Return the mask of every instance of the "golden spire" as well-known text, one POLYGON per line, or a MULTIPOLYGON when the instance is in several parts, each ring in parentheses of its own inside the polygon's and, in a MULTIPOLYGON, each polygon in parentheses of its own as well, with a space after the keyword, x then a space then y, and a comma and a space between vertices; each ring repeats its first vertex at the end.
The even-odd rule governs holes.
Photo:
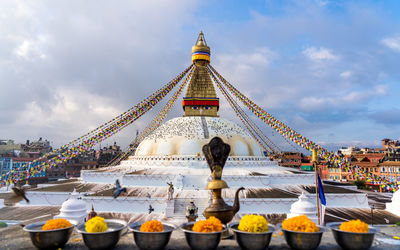
POLYGON ((218 116, 217 112, 219 107, 219 99, 216 94, 213 84, 210 77, 208 73, 207 66, 210 61, 210 49, 207 45, 204 35, 201 31, 195 44, 192 48, 192 60, 195 65, 195 68, 182 104, 185 112, 185 116, 218 116))
POLYGON ((209 63, 210 61, 210 49, 207 45, 203 32, 201 30, 200 34, 199 34, 195 44, 192 48, 192 62, 194 63, 198 60, 203 60, 209 63))

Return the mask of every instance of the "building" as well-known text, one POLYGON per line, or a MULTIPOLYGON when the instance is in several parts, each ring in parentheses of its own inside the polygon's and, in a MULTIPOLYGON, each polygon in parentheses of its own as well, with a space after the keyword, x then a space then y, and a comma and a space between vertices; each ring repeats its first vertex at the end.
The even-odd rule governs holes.
MULTIPOLYGON (((6 174, 10 171, 23 172, 25 171, 25 166, 33 160, 31 158, 15 157, 1 157, 0 160, 0 173, 1 175, 6 174)), ((35 177, 29 178, 29 184, 36 184, 45 182, 48 180, 47 176, 43 174, 41 175, 36 175, 35 177)), ((40 165, 44 162, 40 161, 39 161, 34 163, 30 166, 35 167, 40 165)))
MULTIPOLYGON (((47 169, 47 176, 32 177, 28 180, 30 184, 42 183, 48 180, 53 180, 63 178, 76 177, 80 177, 80 171, 83 170, 97 169, 99 165, 98 161, 104 164, 117 155, 120 151, 120 147, 115 144, 109 147, 105 148, 99 153, 94 150, 91 150, 62 164, 57 165, 47 169)), ((28 140, 24 143, 16 143, 12 140, 0 140, 0 174, 5 174, 12 170, 16 171, 20 171, 26 164, 35 160, 52 151, 52 148, 49 141, 40 138, 36 141, 31 142, 28 140)), ((42 163, 44 161, 39 161, 31 166, 36 166, 42 163)))
POLYGON ((350 155, 354 153, 355 152, 357 152, 361 150, 357 147, 341 147, 343 148, 339 149, 337 153, 344 155, 350 155))
POLYGON ((297 168, 299 169, 302 165, 302 160, 304 156, 303 154, 296 152, 284 152, 281 157, 279 164, 280 166, 297 168))
POLYGON ((386 161, 378 164, 379 174, 381 177, 391 181, 392 182, 396 182, 400 184, 400 161, 386 161))
POLYGON ((40 136, 39 140, 31 142, 28 139, 25 144, 23 143, 15 143, 14 140, 0 140, 0 157, 19 157, 35 159, 51 151, 52 147, 50 145, 50 141, 44 140, 40 136))
POLYGON ((99 166, 99 167, 103 167, 110 163, 113 159, 122 153, 120 146, 117 145, 115 141, 114 144, 111 146, 107 147, 103 147, 103 148, 96 151, 96 160, 99 166))
POLYGON ((66 162, 52 167, 47 170, 47 175, 49 180, 53 180, 66 178, 79 177, 81 170, 86 170, 97 169, 99 166, 96 157, 96 150, 91 150, 74 158, 70 159, 66 162))
POLYGON ((385 139, 382 140, 382 149, 385 150, 389 150, 400 149, 400 140, 394 140, 385 138, 385 139))

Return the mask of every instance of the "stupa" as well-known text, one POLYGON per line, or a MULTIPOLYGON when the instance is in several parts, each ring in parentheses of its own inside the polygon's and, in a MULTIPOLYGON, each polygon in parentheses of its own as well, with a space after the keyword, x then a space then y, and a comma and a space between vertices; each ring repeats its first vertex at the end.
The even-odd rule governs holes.
POLYGON ((62 218, 79 222, 83 222, 87 215, 87 211, 86 210, 87 205, 83 200, 82 202, 81 198, 74 188, 74 190, 71 194, 69 199, 62 203, 62 206, 60 210, 60 213, 53 218, 62 218))
MULTIPOLYGON (((203 33, 201 33, 192 49, 192 60, 195 66, 182 104, 183 116, 171 119, 156 129, 139 144, 134 154, 118 165, 96 170, 82 170, 80 179, 72 179, 59 184, 41 186, 26 193, 32 205, 60 205, 74 188, 83 195, 82 199, 89 207, 93 204, 98 212, 105 212, 127 214, 134 220, 150 216, 163 218, 170 217, 176 220, 185 220, 186 208, 191 200, 198 206, 198 214, 201 219, 204 210, 209 204, 210 192, 205 189, 210 177, 210 172, 201 149, 216 135, 231 146, 231 151, 224 168, 223 178, 230 188, 224 189, 222 195, 227 203, 232 204, 235 192, 241 185, 247 189, 240 194, 240 210, 237 216, 249 213, 255 213, 269 215, 290 213, 291 205, 298 201, 298 197, 302 192, 307 193, 311 200, 315 199, 314 174, 279 166, 277 162, 266 157, 256 140, 242 127, 220 116, 219 109, 219 99, 206 67, 210 62, 210 48, 207 44, 203 33), (116 198, 112 197, 114 184, 117 179, 127 191, 116 198)), ((325 189, 328 208, 368 208, 368 199, 365 193, 327 185, 325 189)))

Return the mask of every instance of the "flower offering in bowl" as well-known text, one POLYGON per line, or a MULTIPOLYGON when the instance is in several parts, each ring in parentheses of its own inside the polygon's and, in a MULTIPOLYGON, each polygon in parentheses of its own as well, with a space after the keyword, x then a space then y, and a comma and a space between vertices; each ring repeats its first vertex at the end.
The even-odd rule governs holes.
POLYGON ((213 216, 211 216, 206 220, 202 220, 195 222, 184 223, 180 227, 183 232, 184 230, 186 240, 191 249, 196 250, 209 250, 216 249, 221 239, 222 233, 228 229, 224 226, 223 226, 220 220, 213 216))
POLYGON ((165 248, 169 241, 173 231, 176 227, 174 225, 166 223, 162 223, 156 220, 152 220, 150 221, 133 223, 128 226, 129 231, 133 232, 134 241, 139 248, 143 250, 156 250, 165 248))
POLYGON ((341 223, 339 222, 328 223, 327 226, 331 229, 333 234, 336 241, 341 247, 345 249, 354 250, 369 249, 373 242, 375 234, 379 231, 377 228, 372 227, 365 223, 359 220, 352 220, 350 221, 341 223))
POLYGON ((72 234, 73 228, 75 225, 69 221, 65 219, 59 218, 61 219, 52 219, 46 222, 39 222, 27 225, 22 229, 25 231, 30 233, 30 237, 32 242, 37 248, 42 249, 55 249, 62 248, 67 242, 72 234))
POLYGON ((291 248, 301 250, 307 250, 316 249, 319 245, 321 241, 322 235, 326 227, 318 226, 313 222, 305 215, 295 217, 289 218, 283 221, 281 227, 286 241, 291 248))
POLYGON ((110 249, 114 247, 118 242, 120 238, 122 230, 126 227, 127 223, 121 220, 105 219, 101 217, 97 216, 92 218, 85 223, 82 223, 77 226, 77 231, 82 234, 85 245, 90 249, 96 250, 105 249, 110 249))
POLYGON ((238 222, 230 223, 229 226, 231 228, 235 235, 236 240, 241 248, 245 250, 261 250, 266 249, 269 245, 271 238, 271 236, 275 229, 275 226, 269 225, 267 221, 263 216, 257 215, 246 215, 238 222))

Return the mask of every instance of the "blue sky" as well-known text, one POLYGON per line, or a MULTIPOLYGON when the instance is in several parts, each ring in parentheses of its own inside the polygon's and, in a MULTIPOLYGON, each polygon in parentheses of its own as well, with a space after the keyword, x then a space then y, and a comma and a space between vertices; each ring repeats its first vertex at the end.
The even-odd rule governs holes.
MULTIPOLYGON (((302 134, 331 149, 341 146, 378 146, 383 138, 399 139, 400 126, 399 87, 400 31, 400 3, 396 1, 212 1, 151 1, 141 2, 125 0, 111 3, 107 1, 2 1, 0 19, 0 88, 0 138, 11 138, 21 141, 42 137, 50 139, 55 146, 63 144, 85 133, 129 108, 190 65, 190 50, 199 31, 203 30, 212 51, 212 65, 232 83, 258 104, 302 134)), ((142 129, 156 110, 107 143, 115 140, 127 145, 137 129, 142 129)), ((224 117, 237 121, 226 104, 221 109, 224 117)), ((258 121, 268 135, 283 143, 271 130, 258 121)), ((182 115, 182 109, 177 105, 168 118, 182 115)))

